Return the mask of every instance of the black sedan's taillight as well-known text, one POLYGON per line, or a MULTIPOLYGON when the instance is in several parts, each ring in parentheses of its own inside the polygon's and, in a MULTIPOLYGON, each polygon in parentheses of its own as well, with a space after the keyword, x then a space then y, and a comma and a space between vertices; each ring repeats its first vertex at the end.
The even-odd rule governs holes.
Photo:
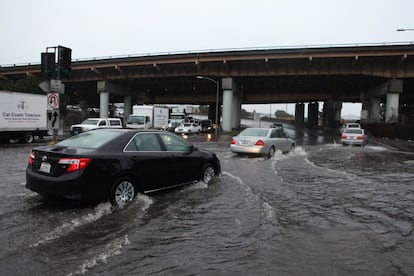
POLYGON ((62 165, 62 168, 67 172, 71 172, 75 171, 80 170, 86 167, 90 161, 90 159, 88 158, 60 158, 58 162, 58 164, 62 165))

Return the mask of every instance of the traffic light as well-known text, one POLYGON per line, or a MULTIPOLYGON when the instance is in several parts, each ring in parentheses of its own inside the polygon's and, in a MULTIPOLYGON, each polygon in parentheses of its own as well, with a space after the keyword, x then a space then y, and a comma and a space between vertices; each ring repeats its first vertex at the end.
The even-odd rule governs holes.
POLYGON ((58 46, 58 58, 59 72, 60 78, 68 78, 70 74, 71 70, 71 54, 72 50, 69 48, 61 46, 58 46))
POLYGON ((45 52, 41 53, 41 71, 43 78, 44 78, 48 80, 54 77, 55 69, 55 53, 51 52, 45 52))

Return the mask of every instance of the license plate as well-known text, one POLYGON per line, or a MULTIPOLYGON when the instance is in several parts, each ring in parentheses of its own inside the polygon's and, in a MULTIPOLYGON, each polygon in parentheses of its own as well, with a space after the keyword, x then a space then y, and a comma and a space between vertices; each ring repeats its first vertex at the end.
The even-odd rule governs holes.
POLYGON ((250 142, 247 140, 240 140, 240 142, 242 145, 246 145, 250 142))
POLYGON ((49 173, 50 173, 51 168, 51 164, 46 162, 42 162, 40 167, 39 170, 40 172, 49 173))

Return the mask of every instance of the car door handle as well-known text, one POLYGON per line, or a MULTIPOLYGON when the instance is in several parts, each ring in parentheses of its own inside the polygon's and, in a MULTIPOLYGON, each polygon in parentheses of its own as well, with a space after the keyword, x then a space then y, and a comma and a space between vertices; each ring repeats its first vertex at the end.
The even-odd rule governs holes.
POLYGON ((137 156, 134 156, 130 157, 130 160, 135 162, 136 160, 137 162, 138 158, 137 156))

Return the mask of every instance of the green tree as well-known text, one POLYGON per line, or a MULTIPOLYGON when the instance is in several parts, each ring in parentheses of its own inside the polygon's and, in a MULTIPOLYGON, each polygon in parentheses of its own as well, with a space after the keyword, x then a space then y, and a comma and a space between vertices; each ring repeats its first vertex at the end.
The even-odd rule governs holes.
POLYGON ((2 89, 5 90, 9 91, 20 92, 38 94, 45 94, 38 86, 39 82, 38 78, 36 76, 32 75, 28 75, 16 81, 15 83, 11 82, 2 85, 2 89))

